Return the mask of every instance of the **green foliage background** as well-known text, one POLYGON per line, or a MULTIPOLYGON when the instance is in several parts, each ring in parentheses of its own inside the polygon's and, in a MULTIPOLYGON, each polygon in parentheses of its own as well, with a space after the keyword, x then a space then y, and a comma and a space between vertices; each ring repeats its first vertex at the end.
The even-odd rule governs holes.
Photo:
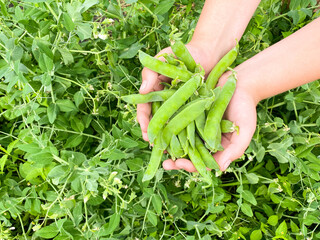
MULTIPOLYGON (((0 110, 0 239, 230 239, 320 239, 320 181, 320 134, 320 91, 319 80, 261 102, 258 107, 258 123, 256 133, 243 158, 233 164, 225 174, 213 176, 215 184, 214 188, 203 188, 204 184, 198 175, 175 171, 170 172, 158 171, 155 180, 148 184, 140 182, 150 155, 150 147, 142 140, 140 129, 135 119, 136 108, 119 100, 119 96, 137 92, 141 81, 141 67, 136 54, 141 49, 152 55, 170 44, 170 40, 182 39, 185 43, 190 40, 204 1, 176 0, 127 0, 123 1, 89 0, 34 0, 10 1, 0 0, 0 110)), ((240 63, 297 30, 319 16, 315 0, 293 0, 284 4, 279 0, 262 0, 240 43, 240 54, 236 64, 240 63)))

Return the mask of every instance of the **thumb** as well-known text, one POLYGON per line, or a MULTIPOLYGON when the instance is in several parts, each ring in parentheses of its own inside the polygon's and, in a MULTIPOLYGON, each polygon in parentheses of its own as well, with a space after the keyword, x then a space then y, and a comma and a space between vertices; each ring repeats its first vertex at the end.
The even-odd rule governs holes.
POLYGON ((240 128, 240 132, 239 136, 236 132, 232 133, 231 137, 228 141, 226 138, 222 138, 222 145, 224 146, 224 150, 220 152, 214 153, 214 157, 219 165, 221 171, 224 171, 228 168, 232 161, 236 160, 242 156, 249 145, 255 130, 255 127, 250 127, 253 125, 249 124, 246 124, 240 128))

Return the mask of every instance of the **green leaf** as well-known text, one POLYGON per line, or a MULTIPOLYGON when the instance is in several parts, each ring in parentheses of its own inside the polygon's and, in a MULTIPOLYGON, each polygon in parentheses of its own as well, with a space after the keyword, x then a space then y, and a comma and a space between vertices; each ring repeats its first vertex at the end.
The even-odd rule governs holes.
POLYGON ((120 221, 120 215, 119 213, 115 213, 111 215, 110 219, 108 224, 104 225, 98 235, 100 237, 109 235, 113 233, 119 225, 120 221))
POLYGON ((161 15, 166 13, 170 10, 173 5, 175 1, 173 0, 162 0, 157 6, 154 11, 153 11, 155 15, 161 15))
POLYGON ((247 201, 254 205, 258 204, 257 203, 257 202, 253 194, 248 190, 244 190, 242 193, 242 197, 247 201))
POLYGON ((277 215, 273 215, 269 217, 268 220, 268 224, 270 224, 272 226, 276 226, 278 223, 278 216, 277 215))
POLYGON ((81 11, 82 13, 86 11, 93 6, 99 3, 99 0, 84 0, 86 1, 82 4, 82 8, 83 7, 81 11))
POLYGON ((60 99, 56 101, 56 104, 59 108, 61 112, 70 112, 79 110, 77 108, 71 100, 67 99, 60 99))
POLYGON ((299 233, 300 231, 299 227, 291 220, 290 221, 290 227, 292 232, 295 233, 299 233))
POLYGON ((144 45, 139 43, 140 42, 137 42, 132 45, 131 45, 129 49, 123 52, 119 57, 119 58, 128 59, 135 57, 138 52, 144 45))
POLYGON ((3 155, 0 159, 0 173, 3 173, 4 167, 8 158, 8 155, 3 155))
POLYGON ((72 19, 68 14, 69 13, 64 12, 63 15, 63 24, 67 30, 68 31, 70 32, 74 30, 75 29, 75 25, 72 19))
POLYGON ((138 146, 138 143, 134 140, 128 137, 122 137, 119 142, 120 145, 125 148, 133 148, 138 146))
POLYGON ((33 142, 33 143, 26 144, 22 144, 18 146, 19 149, 28 153, 37 153, 42 150, 39 146, 38 144, 33 142))
POLYGON ((74 134, 70 136, 67 140, 65 145, 63 146, 66 148, 73 148, 79 145, 79 143, 80 145, 83 139, 83 136, 81 135, 74 134))
POLYGON ((258 175, 257 175, 254 173, 247 173, 246 176, 250 184, 257 184, 259 182, 259 178, 258 175))
POLYGON ((90 38, 92 35, 92 29, 90 24, 86 23, 77 23, 77 27, 75 31, 76 33, 79 37, 81 41, 83 41, 90 38))
POLYGON ((64 64, 67 65, 68 65, 74 62, 74 60, 73 56, 67 48, 58 48, 58 49, 62 56, 64 64))
POLYGON ((51 225, 44 227, 37 231, 36 230, 36 235, 45 239, 51 239, 53 238, 60 232, 56 225, 56 223, 52 223, 51 225))
POLYGON ((259 230, 255 230, 251 233, 250 238, 250 240, 258 240, 262 239, 262 233, 260 229, 259 230))
POLYGON ((158 214, 156 215, 160 215, 161 214, 162 206, 162 201, 160 196, 158 195, 152 195, 152 204, 156 213, 158 214))
POLYGON ((74 96, 74 100, 77 107, 79 108, 79 107, 84 101, 84 97, 82 92, 80 91, 79 91, 75 93, 74 96))
POLYGON ((147 212, 147 218, 149 222, 150 220, 150 223, 154 226, 158 225, 157 224, 157 216, 153 211, 149 210, 147 212))
POLYGON ((245 214, 250 217, 253 217, 253 213, 250 205, 246 203, 242 203, 240 209, 241 207, 241 211, 245 214))
POLYGON ((52 124, 53 124, 55 120, 59 113, 59 106, 55 103, 50 103, 50 104, 47 109, 47 113, 49 122, 52 124))
POLYGON ((276 230, 276 236, 285 236, 287 233, 287 225, 285 221, 283 221, 278 227, 276 230))

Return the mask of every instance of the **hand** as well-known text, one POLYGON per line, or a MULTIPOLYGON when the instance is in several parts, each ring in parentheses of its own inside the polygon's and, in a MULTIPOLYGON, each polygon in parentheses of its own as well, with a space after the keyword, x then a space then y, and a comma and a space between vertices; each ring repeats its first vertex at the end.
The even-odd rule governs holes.
MULTIPOLYGON (((225 113, 224 118, 234 122, 239 128, 239 134, 236 132, 224 134, 222 136, 222 141, 221 143, 224 149, 225 150, 215 153, 213 156, 219 165, 220 166, 220 170, 225 171, 231 162, 241 157, 248 146, 251 140, 255 130, 256 126, 256 102, 246 90, 246 89, 241 87, 241 85, 237 85, 236 90, 231 100, 225 113)), ((183 169, 189 172, 195 172, 196 170, 191 161, 187 159, 178 159, 175 161, 169 160, 163 161, 163 168, 166 170, 176 170, 183 169)), ((226 79, 226 73, 219 81, 218 85, 222 85, 222 84, 226 79)))
MULTIPOLYGON (((207 74, 216 63, 219 59, 216 59, 214 54, 211 54, 208 50, 209 48, 203 45, 199 45, 195 43, 190 43, 186 46, 197 63, 200 63, 204 69, 207 74)), ((149 92, 163 90, 163 85, 159 84, 162 82, 167 82, 171 80, 164 76, 152 71, 148 68, 144 68, 142 72, 142 84, 140 88, 140 93, 145 94, 149 92)), ((142 132, 143 139, 146 141, 149 141, 147 134, 147 128, 150 121, 151 113, 151 106, 150 102, 145 104, 137 104, 137 119, 140 125, 142 132)), ((172 53, 170 46, 160 51, 157 55, 158 56, 164 53, 172 53)), ((164 61, 163 57, 160 58, 160 60, 164 61)))

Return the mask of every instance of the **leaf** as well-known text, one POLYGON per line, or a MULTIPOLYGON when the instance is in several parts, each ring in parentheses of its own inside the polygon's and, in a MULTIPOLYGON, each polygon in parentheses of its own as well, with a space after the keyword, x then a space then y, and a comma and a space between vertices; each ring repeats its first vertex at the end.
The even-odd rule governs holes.
POLYGON ((255 230, 251 233, 250 238, 250 240, 258 240, 262 239, 262 233, 260 229, 259 230, 255 230))
POLYGON ((247 173, 246 176, 250 184, 257 184, 259 182, 259 178, 258 175, 257 175, 254 173, 247 173))
POLYGON ((52 223, 51 225, 44 227, 37 231, 36 230, 36 235, 43 238, 47 239, 51 239, 53 238, 60 232, 56 225, 56 223, 52 223))
POLYGON ((152 195, 152 204, 154 209, 158 216, 159 215, 161 214, 162 206, 162 201, 160 196, 158 195, 152 195))
POLYGON ((253 213, 250 205, 246 203, 242 203, 240 209, 241 207, 241 211, 246 215, 250 217, 253 217, 253 213))
POLYGON ((63 146, 66 148, 73 148, 79 145, 79 143, 80 145, 83 139, 83 136, 82 135, 74 134, 70 136, 67 140, 65 145, 63 146))
POLYGON ((129 49, 123 52, 119 57, 119 58, 128 59, 135 57, 138 52, 144 45, 139 43, 140 42, 137 42, 132 45, 131 45, 129 49))
POLYGON ((18 150, 19 149, 25 152, 30 153, 37 153, 42 150, 39 146, 38 144, 33 142, 33 143, 26 144, 22 144, 18 146, 18 150))
POLYGON ((98 235, 99 237, 104 236, 106 236, 112 234, 118 226, 120 222, 120 215, 119 213, 115 213, 111 215, 108 225, 104 225, 98 235))
POLYGON ((273 215, 269 217, 268 220, 268 224, 270 224, 272 226, 276 226, 278 223, 278 216, 277 215, 273 215))
POLYGON ((241 193, 243 198, 247 201, 254 205, 258 204, 257 203, 257 202, 253 194, 253 192, 252 194, 249 190, 245 190, 241 193))
POLYGON ((47 109, 47 113, 49 122, 52 124, 53 124, 55 120, 59 113, 59 106, 55 103, 50 103, 50 104, 47 109))
POLYGON ((92 29, 90 24, 86 23, 77 23, 77 27, 75 31, 76 33, 79 37, 81 41, 83 41, 89 38, 91 38, 92 34, 92 29))
POLYGON ((121 138, 119 142, 120 145, 125 148, 133 148, 138 146, 138 143, 134 140, 128 137, 125 137, 125 136, 121 138))
POLYGON ((149 210, 147 212, 147 218, 153 226, 156 226, 157 224, 157 216, 153 211, 149 210))
POLYGON ((67 48, 58 48, 59 51, 62 56, 64 64, 67 65, 68 65, 74 62, 74 60, 73 56, 67 48))
POLYGON ((276 236, 285 236, 287 233, 287 225, 285 221, 283 221, 278 227, 276 230, 276 236))
POLYGON ((85 0, 85 1, 82 5, 83 9, 82 7, 81 13, 85 12, 86 11, 93 6, 99 3, 99 0, 85 0))
POLYGON ((82 92, 80 91, 79 91, 75 93, 74 96, 74 100, 77 107, 79 108, 79 107, 84 101, 84 97, 82 92))
POLYGON ((0 159, 0 173, 3 173, 4 167, 8 158, 8 155, 3 155, 0 159))
POLYGON ((56 101, 56 104, 59 108, 61 112, 70 112, 79 110, 77 108, 71 100, 67 99, 60 99, 56 101))
POLYGON ((68 31, 70 32, 74 30, 75 29, 75 25, 72 19, 68 14, 69 13, 64 12, 63 15, 63 24, 67 30, 68 31))
POLYGON ((162 0, 157 6, 153 12, 156 15, 161 15, 166 13, 170 10, 173 5, 175 1, 173 0, 162 0))

